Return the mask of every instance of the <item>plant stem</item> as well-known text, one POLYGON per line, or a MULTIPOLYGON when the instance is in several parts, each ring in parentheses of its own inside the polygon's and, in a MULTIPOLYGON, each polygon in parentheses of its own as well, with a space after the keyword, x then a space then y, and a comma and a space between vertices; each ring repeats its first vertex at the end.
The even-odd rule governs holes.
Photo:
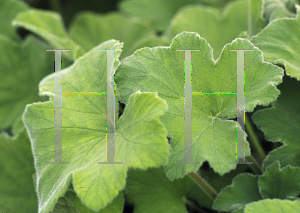
POLYGON ((183 202, 189 206, 193 209, 196 210, 201 213, 208 213, 206 211, 200 208, 191 201, 189 200, 184 196, 182 198, 183 202))
POLYGON ((255 133, 254 132, 253 128, 249 121, 249 119, 247 115, 245 115, 245 126, 249 135, 250 138, 258 152, 261 159, 262 161, 266 156, 266 154, 259 141, 255 133))
POLYGON ((256 160, 252 155, 244 157, 246 158, 247 162, 253 162, 253 164, 249 164, 250 167, 252 171, 256 174, 261 175, 262 173, 262 169, 261 167, 256 160))
POLYGON ((217 194, 217 192, 204 180, 201 176, 194 172, 189 172, 188 174, 204 191, 205 192, 211 197, 214 199, 216 198, 217 194))

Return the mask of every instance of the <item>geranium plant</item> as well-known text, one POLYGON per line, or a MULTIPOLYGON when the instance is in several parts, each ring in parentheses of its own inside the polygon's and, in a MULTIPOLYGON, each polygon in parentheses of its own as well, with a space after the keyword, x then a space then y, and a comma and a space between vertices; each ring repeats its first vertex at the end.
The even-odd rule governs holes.
POLYGON ((40 1, 0 0, 0 72, 1 76, 0 101, 0 212, 11 213, 56 213, 60 212, 103 213, 197 213, 219 212, 250 213, 300 213, 300 78, 300 4, 298 0, 140 0, 104 1, 88 2, 80 9, 82 1, 40 1))

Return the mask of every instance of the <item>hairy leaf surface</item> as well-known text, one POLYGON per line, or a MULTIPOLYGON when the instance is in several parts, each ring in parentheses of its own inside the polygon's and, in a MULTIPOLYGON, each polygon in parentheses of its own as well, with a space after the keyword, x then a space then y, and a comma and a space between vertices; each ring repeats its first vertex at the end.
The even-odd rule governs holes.
MULTIPOLYGON (((224 47, 221 57, 217 62, 213 60, 211 48, 205 40, 195 33, 183 32, 175 37, 170 47, 144 48, 137 51, 131 56, 124 59, 116 72, 115 79, 119 89, 118 92, 121 102, 128 103, 129 96, 137 90, 155 92, 168 102, 168 110, 161 118, 168 131, 168 136, 172 138, 171 143, 172 150, 167 167, 168 176, 172 179, 182 177, 190 171, 196 171, 206 159, 215 171, 222 175, 235 168, 235 164, 228 164, 228 162, 235 162, 236 131, 241 131, 240 127, 236 128, 236 122, 227 119, 236 117, 236 95, 194 95, 192 101, 193 145, 192 162, 200 162, 200 164, 175 164, 175 162, 183 162, 184 154, 184 52, 175 51, 187 49, 198 50, 192 53, 192 78, 193 92, 236 92, 237 64, 236 52, 228 51, 232 49, 254 49, 245 53, 245 111, 252 111, 257 104, 265 105, 277 98, 279 92, 274 85, 280 84, 283 73, 282 69, 268 63, 263 62, 262 53, 248 41, 243 39, 238 39, 224 47)), ((248 143, 246 141, 245 150, 246 155, 250 154, 248 143)))
POLYGON ((200 6, 189 6, 184 8, 177 13, 172 20, 172 21, 166 32, 165 36, 171 39, 180 32, 185 31, 196 32, 209 43, 213 50, 214 58, 218 58, 225 44, 231 42, 243 32, 248 30, 248 24, 251 24, 251 29, 250 36, 257 33, 263 28, 264 24, 261 17, 260 10, 254 10, 255 7, 261 9, 261 1, 251 1, 253 9, 251 13, 251 22, 248 22, 248 17, 249 3, 246 1, 236 1, 230 3, 222 10, 215 8, 211 8, 199 5, 200 6))
POLYGON ((247 205, 246 206, 244 212, 245 213, 264 213, 268 212, 277 213, 287 212, 292 213, 298 213, 300 208, 300 200, 291 201, 287 200, 272 199, 267 199, 260 201, 251 203, 247 205))
POLYGON ((72 40, 67 33, 65 29, 60 15, 56 12, 37 9, 31 9, 18 15, 15 19, 13 23, 16 26, 22 27, 35 33, 40 36, 47 41, 57 49, 71 49, 71 51, 64 51, 63 54, 70 60, 75 60, 83 55, 83 51, 81 47, 72 40))
MULTIPOLYGON (((300 16, 298 15, 297 18, 288 18, 278 19, 273 21, 256 36, 252 37, 251 42, 256 46, 263 52, 265 60, 269 62, 281 64, 285 66, 287 74, 297 78, 299 81, 300 77, 300 62, 299 58, 300 52, 300 16)), ((298 14, 300 9, 300 6, 297 6, 298 14)))
MULTIPOLYGON (((119 191, 124 188, 127 168, 131 167, 144 168, 162 165, 167 160, 169 147, 166 137, 166 131, 163 125, 157 118, 164 113, 167 107, 166 102, 153 93, 136 93, 131 96, 123 114, 116 124, 115 135, 115 162, 124 162, 124 164, 98 164, 98 162, 106 162, 106 95, 64 95, 62 101, 62 162, 71 162, 71 164, 46 164, 46 162, 53 162, 54 140, 54 130, 53 101, 54 95, 53 91, 54 75, 52 74, 43 80, 40 85, 40 94, 50 96, 50 101, 28 105, 25 111, 23 119, 26 124, 27 130, 30 136, 37 170, 37 187, 39 202, 39 212, 49 212, 54 206, 57 199, 64 194, 72 178, 74 189, 82 202, 95 211, 102 209, 118 195, 119 191)), ((122 44, 114 40, 110 40, 96 47, 79 59, 70 67, 62 71, 62 92, 106 92, 107 53, 98 49, 122 49, 122 44)), ((120 51, 115 51, 115 69, 118 65, 118 59, 120 51)))

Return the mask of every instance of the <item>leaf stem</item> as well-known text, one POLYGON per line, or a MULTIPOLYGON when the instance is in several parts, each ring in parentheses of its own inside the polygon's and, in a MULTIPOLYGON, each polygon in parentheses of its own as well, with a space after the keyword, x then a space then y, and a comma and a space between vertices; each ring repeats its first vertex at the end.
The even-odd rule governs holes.
POLYGON ((253 128, 250 122, 249 123, 249 119, 247 115, 245 115, 245 126, 247 130, 247 132, 249 135, 249 137, 253 143, 258 152, 261 159, 262 161, 266 156, 266 154, 259 141, 255 133, 254 132, 253 128))
POLYGON ((253 162, 253 164, 249 164, 249 165, 251 169, 255 174, 260 175, 263 173, 262 170, 261 166, 259 165, 255 158, 251 155, 249 156, 247 156, 245 157, 247 162, 253 162))
POLYGON ((204 180, 201 176, 194 172, 189 172, 188 174, 204 191, 206 193, 211 197, 214 199, 216 198, 217 194, 217 192, 204 180))

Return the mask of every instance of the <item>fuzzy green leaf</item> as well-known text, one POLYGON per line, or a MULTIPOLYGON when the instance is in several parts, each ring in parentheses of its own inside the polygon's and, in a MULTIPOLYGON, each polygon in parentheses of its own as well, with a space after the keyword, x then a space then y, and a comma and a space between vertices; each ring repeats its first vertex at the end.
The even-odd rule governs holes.
MULTIPOLYGON (((300 38, 299 40, 300 32, 300 17, 299 15, 294 19, 290 18, 278 19, 273 21, 265 28, 258 34, 252 38, 251 42, 256 46, 263 52, 265 60, 269 62, 281 64, 285 66, 287 74, 300 79, 300 62, 299 58, 300 52, 300 38)), ((300 10, 300 6, 297 6, 298 14, 300 10)))
POLYGON ((112 39, 116 39, 124 42, 124 46, 123 51, 121 57, 125 57, 133 53, 135 50, 136 43, 140 42, 148 37, 155 37, 154 31, 149 28, 146 23, 135 19, 128 18, 127 16, 117 13, 112 13, 105 15, 101 15, 89 12, 82 12, 73 21, 69 31, 70 35, 77 43, 81 45, 86 52, 95 46, 107 40, 112 39))
POLYGON ((81 47, 72 40, 67 33, 64 27, 62 20, 60 16, 57 12, 41 10, 37 9, 31 9, 27 11, 22 13, 17 16, 13 23, 16 26, 22 27, 35 33, 47 41, 57 49, 71 49, 71 51, 66 51, 62 53, 70 60, 75 60, 83 55, 83 51, 81 47))
MULTIPOLYGON (((269 63, 263 62, 262 53, 248 41, 244 39, 238 39, 224 47, 221 57, 217 62, 213 61, 211 48, 205 40, 195 33, 183 32, 175 37, 170 47, 144 48, 137 51, 131 56, 123 59, 115 75, 115 79, 118 86, 118 92, 121 102, 128 103, 129 96, 137 90, 155 92, 168 102, 168 111, 160 118, 164 123, 171 138, 171 153, 167 168, 168 176, 172 179, 182 177, 190 171, 196 171, 206 159, 215 171, 222 175, 235 168, 235 164, 228 164, 228 162, 235 162, 236 135, 236 122, 227 119, 236 117, 236 97, 228 95, 193 95, 193 109, 192 113, 193 131, 193 157, 192 161, 201 164, 175 164, 175 162, 183 162, 184 156, 184 53, 175 50, 180 49, 202 50, 193 52, 192 60, 192 78, 193 92, 237 92, 236 81, 237 72, 236 67, 237 61, 236 54, 228 50, 233 49, 254 49, 245 53, 245 111, 252 111, 257 104, 265 105, 277 98, 279 92, 274 85, 279 84, 282 80, 283 70, 269 63)), ((246 142, 245 156, 250 154, 248 142, 246 142)), ((243 131, 238 127, 237 131, 243 131)))
POLYGON ((300 208, 300 200, 291 201, 287 200, 271 199, 273 200, 267 199, 260 201, 251 203, 247 205, 246 206, 244 212, 245 213, 264 213, 268 212, 277 213, 281 213, 285 212, 292 213, 298 213, 300 208))
MULTIPOLYGON (((65 193, 72 177, 74 189, 79 197, 87 206, 95 211, 102 209, 117 196, 119 192, 125 185, 126 174, 128 167, 144 168, 161 165, 166 162, 169 148, 164 127, 157 118, 164 113, 167 107, 166 102, 153 93, 137 93, 133 94, 121 117, 116 124, 115 135, 115 162, 124 162, 124 164, 98 164, 98 162, 106 162, 106 95, 64 95, 62 101, 62 162, 71 162, 71 164, 46 164, 46 162, 53 162, 54 138, 53 97, 53 79, 54 75, 50 75, 40 83, 40 94, 50 96, 50 102, 27 105, 23 119, 30 135, 36 164, 37 176, 37 188, 39 200, 39 212, 48 213, 54 206, 57 199, 65 193)), ((97 49, 122 49, 122 44, 114 40, 110 40, 96 47, 79 59, 70 67, 62 71, 62 92, 106 92, 107 53, 97 49)), ((116 51, 115 58, 115 69, 118 65, 118 58, 121 51, 116 51)))
MULTIPOLYGON (((215 8, 211 8, 199 5, 200 6, 189 6, 184 8, 177 13, 172 20, 171 24, 164 35, 170 39, 182 31, 196 32, 209 43, 213 50, 214 58, 218 58, 225 44, 229 43, 236 38, 244 31, 248 31, 248 17, 249 3, 246 1, 237 1, 229 3, 223 10, 215 8)), ((251 34, 254 34, 260 31, 263 27, 262 19, 259 12, 252 10, 251 17, 251 34)), ((250 1, 254 3, 250 5, 254 8, 260 8, 259 2, 258 2, 250 1)))

